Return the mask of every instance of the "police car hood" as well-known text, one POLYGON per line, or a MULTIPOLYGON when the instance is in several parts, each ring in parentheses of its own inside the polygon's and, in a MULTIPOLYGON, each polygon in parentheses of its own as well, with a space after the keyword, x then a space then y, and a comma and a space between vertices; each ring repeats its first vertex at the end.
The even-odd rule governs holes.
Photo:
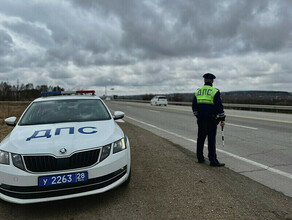
POLYGON ((60 157, 60 149, 65 148, 67 151, 65 155, 69 155, 73 152, 81 150, 104 146, 120 139, 124 136, 123 132, 113 120, 106 120, 108 121, 85 122, 63 123, 39 125, 17 126, 6 139, 2 142, 4 149, 2 149, 13 153, 24 154, 52 154, 60 157))

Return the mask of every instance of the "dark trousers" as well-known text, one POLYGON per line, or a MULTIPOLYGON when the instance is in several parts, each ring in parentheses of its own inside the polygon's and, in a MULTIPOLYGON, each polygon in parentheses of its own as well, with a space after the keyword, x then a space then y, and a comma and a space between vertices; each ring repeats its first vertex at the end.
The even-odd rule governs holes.
POLYGON ((210 163, 216 163, 217 161, 216 148, 216 138, 217 128, 217 124, 215 119, 211 117, 199 117, 198 120, 198 128, 197 147, 197 157, 199 161, 205 160, 204 159, 203 153, 204 143, 207 136, 208 136, 208 156, 210 163))

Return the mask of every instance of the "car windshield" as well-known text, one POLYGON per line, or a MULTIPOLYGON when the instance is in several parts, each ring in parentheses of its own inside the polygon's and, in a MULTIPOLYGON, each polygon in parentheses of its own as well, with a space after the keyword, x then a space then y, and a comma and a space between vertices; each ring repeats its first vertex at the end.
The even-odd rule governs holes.
POLYGON ((19 123, 19 125, 24 125, 47 124, 53 123, 72 122, 97 121, 103 120, 107 120, 111 119, 110 115, 108 111, 104 105, 100 100, 86 99, 78 100, 58 100, 37 102, 33 103, 26 112, 19 123))

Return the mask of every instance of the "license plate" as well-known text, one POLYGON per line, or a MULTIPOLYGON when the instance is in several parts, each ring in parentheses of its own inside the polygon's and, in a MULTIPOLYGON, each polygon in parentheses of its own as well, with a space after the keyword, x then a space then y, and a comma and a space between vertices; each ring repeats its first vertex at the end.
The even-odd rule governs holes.
POLYGON ((82 182, 87 181, 88 177, 88 176, 87 172, 80 172, 76 173, 64 174, 60 175, 46 176, 39 177, 38 181, 38 185, 41 187, 46 186, 58 185, 63 184, 67 184, 71 183, 82 182))

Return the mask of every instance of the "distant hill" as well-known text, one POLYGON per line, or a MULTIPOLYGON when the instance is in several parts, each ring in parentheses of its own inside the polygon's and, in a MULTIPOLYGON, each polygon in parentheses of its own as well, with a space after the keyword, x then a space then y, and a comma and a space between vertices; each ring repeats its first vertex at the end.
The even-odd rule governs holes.
MULTIPOLYGON (((292 105, 292 93, 280 91, 233 91, 231 92, 221 92, 221 96, 223 103, 227 103, 248 104, 255 104, 278 105, 292 105)), ((149 100, 156 95, 163 95, 167 97, 169 101, 174 101, 191 102, 195 93, 176 93, 174 94, 147 94, 141 95, 123 96, 119 96, 115 98, 124 99, 149 100)))
POLYGON ((259 104, 280 105, 292 105, 292 94, 288 92, 278 91, 234 91, 230 92, 226 92, 222 93, 222 99, 225 103, 252 104, 259 104))

